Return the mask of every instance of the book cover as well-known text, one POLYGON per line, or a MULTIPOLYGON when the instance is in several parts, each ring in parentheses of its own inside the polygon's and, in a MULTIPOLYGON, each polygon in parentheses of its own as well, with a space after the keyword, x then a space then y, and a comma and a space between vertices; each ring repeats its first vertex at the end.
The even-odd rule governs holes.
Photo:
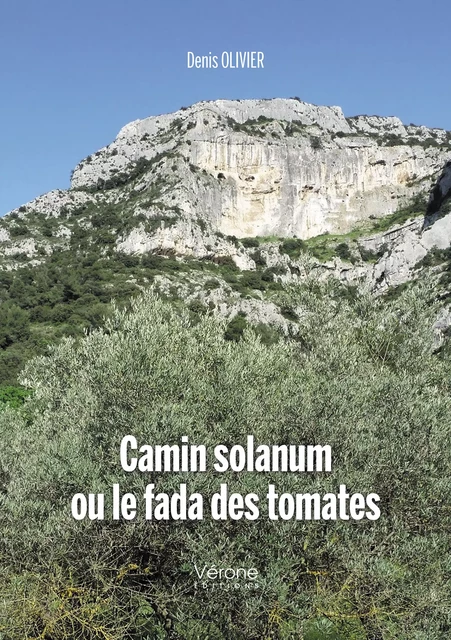
POLYGON ((214 3, 81 0, 76 4, 22 0, 2 6, 1 66, 0 315, 0 640, 446 640, 451 637, 451 385, 450 347, 451 251, 451 125, 446 28, 451 16, 448 2, 308 3, 291 0, 214 3))

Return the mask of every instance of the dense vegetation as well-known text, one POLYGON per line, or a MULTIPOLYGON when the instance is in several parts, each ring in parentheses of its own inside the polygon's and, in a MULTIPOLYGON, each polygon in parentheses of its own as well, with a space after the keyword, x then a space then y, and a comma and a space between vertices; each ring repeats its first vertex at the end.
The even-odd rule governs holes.
MULTIPOLYGON (((288 255, 291 260, 297 260, 303 252, 321 261, 327 261, 338 257, 346 261, 376 261, 384 251, 384 247, 376 254, 363 250, 357 242, 361 236, 385 230, 408 219, 425 213, 426 203, 419 197, 396 212, 381 219, 373 220, 347 234, 341 235, 326 234, 305 241, 295 238, 245 238, 241 240, 227 235, 226 240, 249 249, 256 266, 256 271, 239 271, 231 257, 219 256, 203 260, 188 259, 178 260, 172 255, 147 254, 140 256, 121 254, 115 250, 116 239, 141 223, 150 234, 159 226, 175 224, 178 208, 169 209, 159 202, 162 190, 169 187, 161 179, 146 193, 145 201, 130 199, 125 203, 90 202, 64 211, 62 220, 31 211, 22 219, 16 214, 3 221, 14 238, 30 237, 47 239, 54 243, 51 255, 41 251, 38 265, 31 263, 25 254, 15 255, 17 269, 0 271, 0 385, 15 385, 18 373, 29 358, 44 353, 48 346, 64 336, 82 336, 83 332, 99 326, 110 311, 112 298, 121 304, 154 281, 156 275, 178 276, 182 273, 203 272, 217 278, 242 296, 251 296, 258 292, 273 294, 283 289, 277 278, 290 271, 298 274, 296 265, 267 267, 261 248, 268 242, 277 241, 280 253, 288 255), (71 231, 69 246, 65 246, 56 232, 62 221, 71 231), (132 209, 138 203, 143 207, 153 206, 160 212, 149 217, 132 209)), ((169 297, 178 297, 174 289, 169 297)), ((261 335, 268 331, 260 326, 261 335)))
POLYGON ((302 309, 298 341, 266 346, 248 330, 240 340, 224 340, 226 324, 205 312, 195 324, 188 313, 150 293, 133 300, 131 312, 116 310, 104 327, 80 339, 66 338, 47 356, 29 362, 20 381, 34 393, 20 409, 5 408, 0 414, 0 571, 2 586, 0 605, 0 635, 6 639, 83 640, 225 639, 386 640, 442 640, 451 634, 450 518, 451 466, 449 447, 451 433, 450 362, 447 348, 434 346, 431 325, 437 311, 432 287, 416 285, 388 304, 361 293, 346 300, 333 282, 310 281, 289 293, 292 308, 302 309), (159 491, 172 491, 182 482, 209 497, 221 482, 227 481, 232 492, 265 494, 269 481, 287 493, 335 491, 342 482, 352 491, 380 493, 382 514, 377 522, 270 522, 263 513, 258 523, 243 520, 220 522, 170 522, 145 521, 141 512, 133 522, 77 522, 70 517, 70 497, 77 492, 108 492, 114 481, 140 497, 148 482, 155 482, 159 491), (240 474, 124 473, 117 458, 120 439, 129 432, 141 442, 175 444, 186 434, 194 444, 243 443, 248 432, 262 443, 328 443, 333 448, 332 474, 240 474), (257 595, 219 591, 196 591, 193 564, 258 568, 261 586, 257 595))
MULTIPOLYGON (((224 257, 213 260, 177 260, 174 256, 149 253, 142 256, 134 256, 111 251, 104 255, 99 252, 95 243, 87 243, 64 251, 57 251, 37 266, 25 264, 14 271, 0 271, 0 385, 15 385, 19 371, 30 357, 44 353, 48 346, 64 336, 82 336, 85 330, 89 331, 101 325, 104 318, 110 314, 112 298, 123 304, 151 283, 157 275, 177 276, 180 280, 182 274, 204 273, 209 276, 204 286, 215 289, 220 282, 214 276, 219 277, 233 290, 243 295, 251 294, 254 289, 276 291, 282 289, 274 280, 274 274, 285 269, 266 269, 264 261, 259 264, 257 270, 240 272, 231 258, 224 257)), ((165 296, 177 299, 177 292, 175 288, 165 296)))

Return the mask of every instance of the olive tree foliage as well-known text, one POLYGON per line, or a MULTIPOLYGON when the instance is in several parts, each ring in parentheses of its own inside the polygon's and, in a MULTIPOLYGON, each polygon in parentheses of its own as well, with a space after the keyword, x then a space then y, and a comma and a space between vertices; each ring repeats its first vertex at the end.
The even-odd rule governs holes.
POLYGON ((337 284, 312 280, 288 293, 289 302, 299 316, 299 331, 294 340, 265 347, 250 329, 239 342, 224 340, 225 323, 207 314, 193 327, 188 312, 177 310, 151 291, 131 303, 130 311, 117 310, 104 326, 79 341, 67 338, 47 356, 33 359, 22 374, 22 383, 35 391, 20 410, 7 409, 0 414, 0 638, 56 640, 67 638, 118 640, 123 638, 238 639, 282 638, 377 640, 440 640, 451 634, 450 518, 451 470, 450 456, 451 416, 449 359, 434 352, 432 326, 435 312, 430 286, 419 286, 389 304, 363 293, 348 301, 337 284), (332 473, 216 473, 210 456, 206 473, 125 473, 119 463, 119 444, 125 434, 134 434, 140 444, 176 444, 187 435, 191 444, 205 444, 210 454, 216 444, 245 444, 247 433, 264 444, 330 444, 333 451, 332 473), (379 493, 381 516, 378 521, 270 521, 266 514, 265 499, 269 482, 281 493, 334 492, 345 483, 349 493, 379 493), (200 492, 206 497, 203 521, 146 521, 143 508, 132 522, 110 520, 112 483, 137 496, 140 507, 147 483, 156 483, 156 491, 172 492, 185 482, 189 493, 200 492), (196 589, 194 566, 257 567, 259 589, 253 592, 196 589), (209 498, 226 481, 231 492, 258 494, 260 519, 213 522, 208 511, 209 498), (70 498, 76 493, 105 493, 105 521, 75 521, 70 514, 70 498))

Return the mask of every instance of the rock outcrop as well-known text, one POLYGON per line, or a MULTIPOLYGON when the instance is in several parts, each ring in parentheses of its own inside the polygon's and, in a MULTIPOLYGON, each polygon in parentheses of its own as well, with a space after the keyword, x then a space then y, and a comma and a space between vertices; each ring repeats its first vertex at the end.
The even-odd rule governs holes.
MULTIPOLYGON (((203 102, 169 115, 158 116, 132 122, 122 129, 114 142, 77 166, 72 177, 72 189, 91 189, 115 184, 117 177, 128 171, 140 160, 168 155, 183 159, 174 170, 180 186, 171 192, 180 208, 189 216, 197 216, 211 224, 214 229, 237 237, 274 235, 306 238, 327 232, 332 233, 349 231, 355 223, 371 216, 379 217, 395 211, 405 198, 429 190, 451 153, 451 134, 442 130, 403 125, 399 119, 361 116, 346 119, 339 107, 320 107, 293 100, 264 100, 203 102)), ((152 180, 147 176, 140 186, 143 190, 150 187, 152 180)))
MULTIPOLYGON (((390 215, 413 198, 428 200, 427 215, 408 220, 382 233, 361 234, 356 247, 378 259, 350 264, 342 259, 326 266, 343 280, 369 279, 375 288, 384 289, 412 278, 417 264, 432 248, 447 249, 451 240, 451 214, 443 208, 451 192, 451 132, 412 125, 406 126, 396 117, 359 116, 345 118, 340 108, 316 106, 292 99, 201 102, 171 114, 150 117, 127 124, 111 144, 80 162, 73 172, 70 190, 54 190, 13 211, 0 224, 0 251, 9 261, 6 268, 14 268, 14 256, 37 259, 69 244, 74 235, 83 236, 115 218, 114 235, 107 238, 120 253, 135 254, 160 251, 197 257, 228 256, 242 269, 255 269, 255 256, 236 239, 255 236, 311 238, 324 234, 345 234, 357 226, 390 215)), ((276 242, 273 262, 284 265, 287 257, 279 254, 276 242)))

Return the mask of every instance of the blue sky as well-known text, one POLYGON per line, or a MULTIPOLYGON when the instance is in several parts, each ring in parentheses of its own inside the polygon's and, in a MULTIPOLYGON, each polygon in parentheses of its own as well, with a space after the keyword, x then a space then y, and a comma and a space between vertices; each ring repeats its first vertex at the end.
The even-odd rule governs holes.
POLYGON ((341 106, 347 116, 362 113, 398 116, 405 122, 451 129, 451 86, 448 67, 449 43, 447 28, 451 21, 450 0, 377 0, 322 0, 313 3, 302 0, 227 0, 223 2, 200 0, 80 0, 70 2, 58 0, 10 0, 2 3, 0 18, 0 140, 0 215, 53 188, 68 188, 71 168, 84 157, 112 141, 121 127, 131 120, 174 110, 200 100, 221 98, 298 97, 308 102, 341 106), (186 52, 193 51, 196 55, 219 54, 223 51, 263 50, 265 57, 265 70, 187 69, 186 52))

